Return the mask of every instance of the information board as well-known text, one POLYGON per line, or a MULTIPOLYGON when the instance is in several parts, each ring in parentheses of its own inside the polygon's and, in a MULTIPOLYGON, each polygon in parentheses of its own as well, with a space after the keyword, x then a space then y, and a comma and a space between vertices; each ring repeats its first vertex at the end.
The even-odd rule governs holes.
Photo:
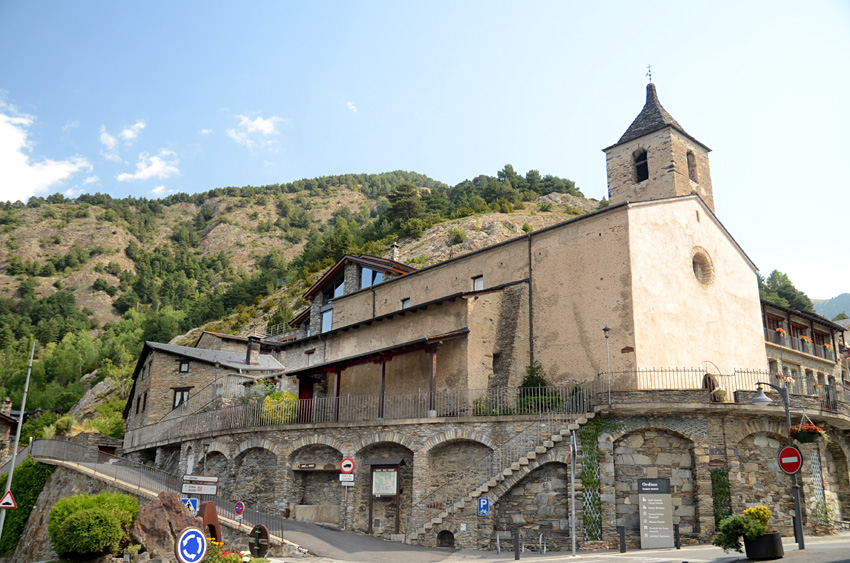
POLYGON ((397 494, 397 472, 395 468, 375 468, 373 471, 373 481, 372 494, 376 496, 393 496, 397 494))
POLYGON ((641 548, 646 549, 674 547, 673 514, 671 492, 669 479, 638 479, 638 488, 640 523, 641 548))

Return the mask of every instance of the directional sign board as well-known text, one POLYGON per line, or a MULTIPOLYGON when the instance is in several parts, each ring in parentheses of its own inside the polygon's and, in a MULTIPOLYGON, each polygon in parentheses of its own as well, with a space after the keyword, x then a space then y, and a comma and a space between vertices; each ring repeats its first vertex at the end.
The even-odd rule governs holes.
POLYGON ((352 474, 347 474, 343 473, 339 475, 339 481, 344 482, 353 482, 354 480, 354 475, 352 474))
POLYGON ((478 499, 478 516, 488 516, 490 513, 490 499, 488 498, 482 497, 478 499))
POLYGON ((198 507, 198 503, 199 503, 198 499, 190 498, 181 498, 181 502, 183 502, 191 512, 193 516, 197 516, 198 507))
POLYGON ((349 458, 344 458, 340 463, 340 471, 345 474, 349 474, 354 472, 355 466, 355 462, 349 458))
POLYGON ((790 475, 799 472, 802 466, 803 460, 802 454, 798 448, 794 446, 785 446, 780 451, 777 459, 779 466, 785 473, 790 475))
POLYGON ((17 507, 16 503, 10 489, 0 500, 0 509, 16 509, 17 507))
POLYGON ((186 481, 199 482, 214 483, 218 483, 220 477, 214 476, 199 475, 187 474, 183 474, 183 480, 186 481))
POLYGON ((673 513, 670 480, 665 478, 657 478, 655 479, 638 479, 638 494, 641 542, 641 549, 669 548, 674 546, 673 527, 673 513))
POLYGON ((175 545, 175 554, 180 563, 197 563, 202 561, 206 557, 207 547, 206 538, 201 530, 196 528, 186 528, 180 534, 175 545))
POLYGON ((190 483, 183 483, 181 490, 182 493, 193 494, 214 495, 217 494, 217 485, 206 485, 190 483))
POLYGON ((234 511, 236 515, 241 515, 244 511, 245 506, 243 502, 239 501, 240 502, 236 502, 234 507, 234 511))

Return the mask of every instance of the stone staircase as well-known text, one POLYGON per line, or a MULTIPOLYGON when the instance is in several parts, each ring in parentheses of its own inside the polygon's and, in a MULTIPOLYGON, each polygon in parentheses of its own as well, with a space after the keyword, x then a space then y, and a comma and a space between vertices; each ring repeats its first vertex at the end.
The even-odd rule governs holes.
POLYGON ((406 536, 406 543, 412 543, 470 504, 477 506, 476 499, 491 490, 504 483, 506 479, 515 476, 519 480, 535 468, 529 467, 532 461, 552 450, 559 443, 569 438, 573 431, 577 431, 595 417, 595 413, 591 412, 584 415, 560 430, 557 434, 552 435, 540 445, 519 458, 504 469, 501 473, 474 489, 462 498, 446 508, 435 517, 406 536))

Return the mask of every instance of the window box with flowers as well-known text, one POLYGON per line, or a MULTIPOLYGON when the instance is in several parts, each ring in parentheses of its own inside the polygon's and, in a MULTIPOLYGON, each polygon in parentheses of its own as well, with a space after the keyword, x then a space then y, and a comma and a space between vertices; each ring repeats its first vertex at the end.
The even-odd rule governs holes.
POLYGON ((812 423, 804 423, 802 424, 792 426, 789 430, 789 436, 801 443, 812 443, 816 441, 820 438, 828 439, 826 431, 812 423))

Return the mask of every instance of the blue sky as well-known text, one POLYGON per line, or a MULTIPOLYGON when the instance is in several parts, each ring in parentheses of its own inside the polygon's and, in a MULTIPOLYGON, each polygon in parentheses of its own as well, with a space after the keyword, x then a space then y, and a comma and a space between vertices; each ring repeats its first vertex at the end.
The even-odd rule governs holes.
POLYGON ((779 268, 814 299, 850 292, 850 267, 846 258, 849 198, 846 139, 850 121, 850 5, 845 1, 782 2, 436 2, 87 2, 0 0, 0 200, 26 200, 34 194, 98 192, 154 198, 181 191, 190 193, 225 186, 261 185, 330 174, 413 170, 450 184, 481 174, 494 174, 508 162, 523 174, 530 169, 572 179, 589 198, 607 195, 603 148, 617 141, 643 106, 648 63, 662 103, 688 132, 711 148, 711 169, 718 217, 764 273, 779 268))

